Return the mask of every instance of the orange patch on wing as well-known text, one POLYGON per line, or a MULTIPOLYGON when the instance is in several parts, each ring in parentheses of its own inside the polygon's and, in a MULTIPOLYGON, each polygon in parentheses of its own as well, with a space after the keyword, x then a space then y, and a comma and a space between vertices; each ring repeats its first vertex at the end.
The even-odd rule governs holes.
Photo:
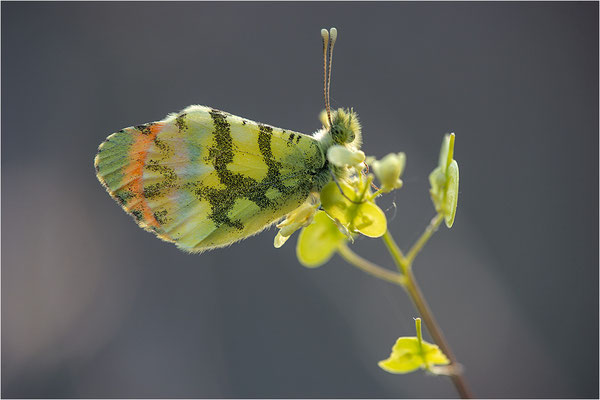
POLYGON ((125 187, 132 192, 139 201, 135 202, 133 207, 127 207, 130 211, 139 211, 143 217, 143 221, 138 221, 149 227, 160 228, 160 225, 155 218, 152 211, 146 202, 143 196, 143 187, 142 176, 148 150, 150 146, 164 125, 163 123, 154 123, 148 127, 149 133, 144 134, 138 128, 130 128, 135 139, 129 151, 130 163, 124 170, 124 176, 123 181, 128 182, 125 187))

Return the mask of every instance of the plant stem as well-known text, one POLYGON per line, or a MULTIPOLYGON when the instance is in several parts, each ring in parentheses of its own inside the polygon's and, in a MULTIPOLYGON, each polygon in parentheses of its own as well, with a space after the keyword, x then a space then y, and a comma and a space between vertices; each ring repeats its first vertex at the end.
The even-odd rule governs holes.
POLYGON ((382 238, 395 263, 399 270, 402 274, 406 274, 407 265, 406 263, 406 259, 401 250, 387 229, 382 238))
POLYGON ((405 277, 399 274, 379 266, 361 257, 352 251, 346 244, 342 244, 338 249, 339 254, 349 263, 353 265, 367 273, 376 277, 401 286, 405 286, 405 277))
POLYGON ((452 365, 456 367, 454 372, 450 376, 461 398, 472 398, 472 395, 460 370, 460 366, 444 337, 442 332, 434 317, 432 312, 419 287, 412 271, 412 264, 416 256, 421 250, 437 229, 443 220, 442 214, 437 214, 431 221, 425 231, 409 251, 406 256, 403 255, 396 242, 388 231, 384 234, 383 239, 392 257, 398 268, 403 274, 405 281, 404 287, 424 321, 426 326, 434 341, 449 359, 452 365))
POLYGON ((406 259, 406 263, 408 268, 410 268, 416 256, 422 249, 427 242, 433 234, 439 227, 444 218, 442 214, 438 214, 432 219, 422 235, 412 247, 407 254, 406 259))
POLYGON ((409 270, 406 276, 406 283, 405 287, 409 296, 415 305, 435 343, 439 346, 442 351, 456 368, 456 372, 450 376, 461 398, 466 399, 472 398, 472 395, 463 376, 460 372, 460 368, 458 363, 434 317, 414 277, 413 273, 409 270))
POLYGON ((421 322, 421 318, 415 318, 415 322, 416 334, 418 342, 419 349, 419 353, 423 360, 427 362, 426 366, 428 370, 430 366, 425 355, 425 353, 423 349, 423 345, 421 322))

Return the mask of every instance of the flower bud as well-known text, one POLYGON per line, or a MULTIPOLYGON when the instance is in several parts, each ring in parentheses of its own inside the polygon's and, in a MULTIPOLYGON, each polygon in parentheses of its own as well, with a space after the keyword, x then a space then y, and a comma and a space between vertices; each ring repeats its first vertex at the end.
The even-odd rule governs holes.
POLYGON ((286 217, 287 218, 276 226, 281 230, 277 234, 274 240, 274 248, 280 248, 295 231, 312 223, 315 215, 319 206, 318 204, 312 202, 312 199, 309 200, 296 209, 289 213, 286 217))
POLYGON ((372 163, 372 167, 374 172, 381 184, 382 191, 387 192, 401 187, 403 183, 400 177, 402 175, 405 165, 406 158, 405 154, 401 152, 402 153, 391 153, 387 155, 381 160, 377 160, 372 163))
POLYGON ((341 145, 334 145, 329 148, 327 152, 327 157, 330 162, 336 166, 340 167, 349 166, 354 166, 360 164, 365 160, 365 153, 359 150, 353 151, 341 145))
POLYGON ((431 186, 430 192, 436 211, 444 216, 447 227, 451 228, 454 222, 457 207, 457 203, 459 191, 459 171, 457 161, 453 159, 455 137, 454 133, 444 135, 438 166, 430 175, 429 179, 431 186))

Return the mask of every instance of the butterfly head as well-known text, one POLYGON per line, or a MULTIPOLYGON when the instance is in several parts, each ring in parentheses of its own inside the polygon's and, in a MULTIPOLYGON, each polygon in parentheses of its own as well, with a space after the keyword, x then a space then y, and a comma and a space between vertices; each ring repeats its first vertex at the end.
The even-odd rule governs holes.
POLYGON ((325 109, 321 114, 320 118, 323 125, 323 132, 330 137, 332 144, 342 145, 353 150, 359 150, 362 143, 361 128, 357 114, 351 109, 345 109, 339 108, 339 109, 331 112, 331 125, 329 124, 329 120, 325 109))

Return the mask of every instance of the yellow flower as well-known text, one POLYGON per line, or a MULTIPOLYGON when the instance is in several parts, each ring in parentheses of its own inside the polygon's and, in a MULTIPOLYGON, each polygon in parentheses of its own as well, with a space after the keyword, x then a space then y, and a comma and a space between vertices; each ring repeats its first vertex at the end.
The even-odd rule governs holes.
POLYGON ((358 165, 365 160, 364 153, 348 151, 344 149, 337 149, 328 155, 332 164, 337 163, 341 167, 346 167, 350 173, 348 177, 340 181, 334 180, 325 185, 319 195, 320 203, 315 199, 311 199, 288 215, 284 221, 277 226, 280 230, 274 241, 275 247, 281 247, 295 230, 302 228, 297 245, 297 257, 302 264, 308 267, 317 267, 328 261, 342 243, 349 239, 353 240, 353 235, 360 234, 371 237, 380 237, 387 231, 387 220, 385 214, 374 202, 375 195, 370 190, 373 175, 366 176, 358 165), (317 211, 320 205, 322 211, 317 211))
POLYGON ((450 364, 450 361, 437 345, 426 342, 422 338, 421 321, 420 317, 415 319, 416 331, 417 337, 402 337, 398 338, 388 359, 380 361, 378 365, 387 372, 398 374, 405 374, 420 369, 424 369, 435 374, 443 374, 452 372, 452 368, 449 369, 441 367, 450 364))
POLYGON ((321 192, 321 197, 322 207, 330 217, 337 220, 351 232, 361 233, 366 236, 373 237, 379 237, 383 235, 387 229, 387 220, 382 210, 374 203, 373 199, 369 199, 368 183, 365 179, 358 181, 355 187, 341 181, 338 188, 335 182, 331 182, 326 185, 321 192))
POLYGON ((387 372, 398 374, 405 374, 420 369, 432 370, 432 367, 436 365, 446 365, 450 363, 447 357, 441 352, 438 346, 424 341, 419 342, 418 338, 414 337, 400 337, 397 340, 388 359, 380 361, 378 365, 387 372))
POLYGON ((319 206, 319 203, 314 198, 310 198, 299 207, 288 214, 285 220, 276 226, 281 229, 277 234, 274 240, 274 247, 279 248, 284 244, 295 231, 303 227, 305 227, 311 224, 319 206))

